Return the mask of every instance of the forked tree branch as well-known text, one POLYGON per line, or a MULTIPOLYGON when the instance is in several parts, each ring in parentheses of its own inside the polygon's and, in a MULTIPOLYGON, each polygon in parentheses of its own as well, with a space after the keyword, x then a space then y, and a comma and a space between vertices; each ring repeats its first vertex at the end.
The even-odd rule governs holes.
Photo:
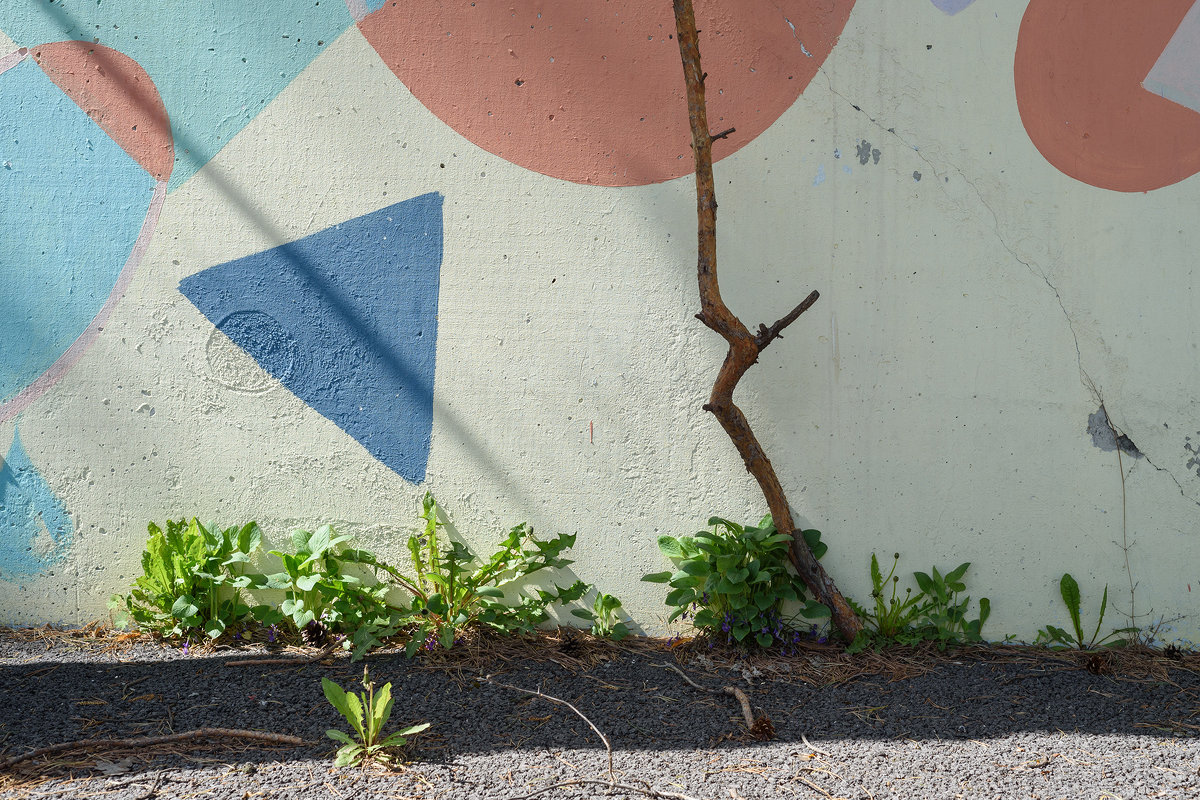
POLYGON ((845 639, 853 641, 862 624, 796 529, 785 493, 772 466, 740 408, 732 401, 733 392, 744 373, 756 362, 760 352, 815 303, 819 295, 815 290, 788 314, 769 327, 761 324, 756 337, 722 301, 717 275, 716 228, 716 204, 712 162, 712 142, 723 134, 711 135, 707 120, 704 80, 706 76, 701 70, 697 28, 692 0, 673 0, 679 46, 684 72, 695 163, 698 228, 698 278, 701 309, 697 317, 728 342, 729 348, 705 408, 714 414, 739 451, 748 470, 760 485, 777 529, 792 536, 790 556, 800 578, 817 599, 831 609, 834 624, 845 639))

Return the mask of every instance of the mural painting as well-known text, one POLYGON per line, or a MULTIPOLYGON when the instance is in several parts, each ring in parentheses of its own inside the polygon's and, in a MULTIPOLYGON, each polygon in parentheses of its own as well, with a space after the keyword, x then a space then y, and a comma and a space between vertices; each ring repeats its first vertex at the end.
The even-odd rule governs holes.
MULTIPOLYGON (((261 522, 270 537, 328 522, 387 549, 427 488, 481 533, 510 517, 577 538, 579 574, 619 595, 647 631, 662 627, 661 602, 637 578, 659 565, 656 537, 682 534, 713 514, 758 518, 742 467, 700 407, 711 382, 708 333, 696 324, 690 137, 670 4, 615 0, 599 3, 306 0, 286 3, 17 0, 0 18, 0 232, 0 610, 27 621, 89 622, 136 565, 147 520, 192 514, 261 522)), ((1186 557, 1143 567, 1136 557, 1165 542, 1185 553, 1199 495, 1197 448, 1177 440, 1199 414, 1192 305, 1200 140, 1200 1, 886 2, 882 0, 710 0, 698 8, 721 205, 722 288, 746 318, 778 319, 780 299, 820 289, 821 302, 790 335, 773 377, 742 389, 748 413, 759 416, 807 523, 829 531, 828 567, 860 598, 863 553, 902 551, 911 568, 969 560, 981 593, 994 598, 996 634, 1016 633, 1059 603, 1055 582, 1066 569, 1139 590, 1138 607, 1184 614, 1186 557), (1140 527, 1132 564, 1088 543, 1122 537, 1105 526, 1126 517, 1140 527), (1085 373, 1111 417, 1098 422, 1085 373), (1113 485, 1115 446, 1126 473, 1113 485)))

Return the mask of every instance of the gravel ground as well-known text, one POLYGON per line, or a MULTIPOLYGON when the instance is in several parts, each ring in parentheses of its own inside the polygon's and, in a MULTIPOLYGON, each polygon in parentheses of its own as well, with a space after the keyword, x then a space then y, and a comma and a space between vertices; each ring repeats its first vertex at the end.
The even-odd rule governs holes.
MULTIPOLYGON (((917 652, 848 658, 834 650, 813 649, 793 659, 750 664, 639 644, 623 649, 544 637, 538 643, 437 664, 383 652, 365 659, 378 683, 391 681, 396 701, 391 726, 431 722, 432 728, 413 739, 401 769, 335 769, 325 729, 346 726, 321 694, 320 679, 327 676, 349 689, 362 675, 362 666, 340 657, 294 665, 227 666, 230 660, 273 657, 253 648, 188 654, 149 641, 0 631, 0 674, 7 689, 0 707, 0 753, 8 757, 50 744, 81 739, 151 736, 211 727, 250 729, 302 737, 304 746, 271 746, 227 738, 133 751, 76 750, 22 763, 0 774, 0 798, 311 798, 512 798, 529 796, 555 782, 583 778, 608 780, 608 754, 598 736, 570 708, 477 679, 483 669, 499 681, 570 701, 608 738, 618 781, 696 798, 1124 798, 1200 797, 1200 656, 1121 655, 1108 660, 998 648, 941 655, 917 652), (695 690, 663 663, 675 663, 703 687, 739 687, 775 727, 775 739, 757 742, 748 735, 734 697, 695 690)), ((591 785, 554 789, 540 797, 646 797, 591 785)))

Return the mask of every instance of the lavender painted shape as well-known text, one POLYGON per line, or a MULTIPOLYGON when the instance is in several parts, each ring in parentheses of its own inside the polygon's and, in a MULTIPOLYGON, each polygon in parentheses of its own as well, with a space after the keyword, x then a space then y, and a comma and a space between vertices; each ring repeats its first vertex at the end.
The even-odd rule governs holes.
POLYGON ((1191 8, 1151 70, 1143 82, 1144 88, 1171 101, 1200 113, 1200 0, 1191 8))
POLYGON ((961 11, 971 4, 975 0, 932 0, 934 6, 949 15, 954 15, 961 11))

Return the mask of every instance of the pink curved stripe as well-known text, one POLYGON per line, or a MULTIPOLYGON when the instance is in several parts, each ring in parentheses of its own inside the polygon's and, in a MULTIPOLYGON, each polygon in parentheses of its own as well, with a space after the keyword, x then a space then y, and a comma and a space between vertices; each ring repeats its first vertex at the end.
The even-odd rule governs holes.
POLYGON ((27 57, 28 53, 27 48, 20 48, 20 49, 0 57, 0 74, 15 66, 27 57))
POLYGON ((158 181, 139 235, 124 266, 119 274, 112 291, 104 304, 87 327, 63 354, 41 375, 11 399, 0 405, 0 422, 6 421, 25 409, 35 400, 57 383, 82 356, 99 335, 116 305, 121 299, 132 281, 133 275, 149 244, 165 199, 167 181, 158 181))

